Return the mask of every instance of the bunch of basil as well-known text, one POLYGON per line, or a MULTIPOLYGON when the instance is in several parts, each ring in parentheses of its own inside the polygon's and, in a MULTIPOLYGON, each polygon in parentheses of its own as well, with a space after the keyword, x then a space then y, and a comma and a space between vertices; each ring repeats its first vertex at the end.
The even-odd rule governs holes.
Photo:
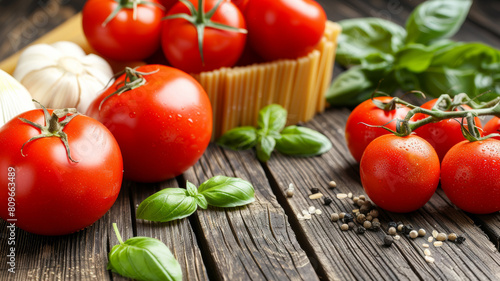
POLYGON ((500 51, 485 44, 457 42, 448 39, 456 33, 464 21, 472 4, 472 0, 430 0, 419 5, 411 14, 406 23, 406 29, 389 21, 377 18, 364 18, 343 20, 339 22, 342 27, 342 32, 339 38, 336 60, 342 65, 350 68, 338 76, 333 82, 327 94, 327 101, 333 106, 354 106, 367 99, 377 90, 391 94, 398 89, 405 91, 419 90, 432 97, 437 97, 445 93, 452 95, 464 92, 471 97, 480 95, 479 100, 490 100, 500 94, 500 51))

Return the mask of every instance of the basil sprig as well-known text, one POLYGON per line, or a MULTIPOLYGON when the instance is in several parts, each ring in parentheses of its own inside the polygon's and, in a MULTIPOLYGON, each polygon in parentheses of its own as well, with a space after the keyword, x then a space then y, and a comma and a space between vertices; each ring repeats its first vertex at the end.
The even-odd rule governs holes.
POLYGON ((112 224, 119 243, 112 248, 109 254, 109 260, 107 269, 126 277, 138 280, 157 280, 178 281, 182 280, 182 271, 180 265, 166 245, 159 240, 147 237, 133 237, 124 242, 123 241, 115 223, 112 224))
POLYGON ((466 43, 449 40, 460 28, 467 15, 473 0, 432 0, 423 3, 416 7, 409 17, 404 27, 383 19, 369 18, 350 19, 339 21, 343 32, 339 35, 336 61, 350 69, 336 77, 327 93, 327 100, 333 106, 354 106, 367 99, 376 91, 392 93, 398 89, 406 91, 419 90, 432 97, 438 97, 443 93, 454 95, 461 93, 467 93, 483 101, 488 101, 500 94, 500 50, 481 43, 466 43))
POLYGON ((178 188, 166 188, 146 198, 139 206, 137 210, 137 218, 152 221, 165 222, 183 218, 189 216, 196 211, 198 206, 205 210, 210 205, 220 207, 233 207, 247 205, 255 200, 255 192, 253 186, 248 182, 239 178, 228 177, 224 176, 216 176, 202 183, 199 188, 189 182, 186 183, 186 189, 178 188))
POLYGON ((224 147, 235 150, 244 150, 256 147, 257 158, 263 162, 267 162, 270 158, 272 153, 275 149, 284 154, 303 157, 319 155, 328 151, 333 146, 328 138, 320 133, 309 128, 294 126, 285 127, 287 119, 287 111, 281 106, 276 104, 272 104, 265 107, 259 111, 258 122, 258 127, 256 128, 249 126, 235 128, 230 130, 217 140, 217 144, 224 147))

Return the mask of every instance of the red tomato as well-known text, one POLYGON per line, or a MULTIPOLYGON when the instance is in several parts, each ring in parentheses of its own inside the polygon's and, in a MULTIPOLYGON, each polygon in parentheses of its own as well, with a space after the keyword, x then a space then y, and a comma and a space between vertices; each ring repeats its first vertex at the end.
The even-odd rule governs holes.
POLYGON ((367 195, 378 206, 388 211, 402 213, 414 211, 420 208, 432 197, 439 183, 440 167, 438 156, 430 144, 421 138, 415 135, 410 135, 406 137, 399 137, 392 134, 380 136, 370 143, 366 149, 361 160, 360 169, 361 181, 367 195))
MULTIPOLYGON (((493 133, 500 134, 500 118, 496 117, 494 117, 486 123, 483 129, 483 135, 485 136, 493 133)), ((498 136, 492 138, 500 140, 500 137, 498 136)))
MULTIPOLYGON (((60 235, 72 233, 91 225, 108 211, 115 201, 119 193, 123 175, 122 157, 117 142, 105 126, 90 117, 80 115, 72 119, 62 130, 67 134, 71 156, 77 163, 70 161, 63 142, 57 137, 47 137, 34 140, 25 145, 21 155, 21 148, 29 139, 40 134, 40 130, 15 118, 0 128, 0 145, 2 149, 0 156, 0 169, 4 175, 0 180, 0 204, 6 207, 0 208, 0 216, 5 220, 16 218, 15 225, 29 232, 45 235, 60 235), (15 207, 13 211, 14 217, 10 216, 7 206, 15 207), (14 199, 9 199, 12 194, 14 199), (9 200, 13 200, 9 206, 9 200)), ((38 109, 23 113, 18 116, 36 123, 45 124, 43 111, 38 109)))
POLYGON ((241 12, 244 13, 246 9, 246 7, 248 4, 249 0, 231 0, 232 3, 236 5, 241 12))
MULTIPOLYGON (((121 61, 140 60, 147 58, 160 48, 161 20, 164 15, 163 11, 160 7, 150 4, 138 4, 136 12, 136 20, 133 16, 134 12, 132 6, 133 0, 128 0, 130 7, 125 7, 120 10, 116 16, 104 25, 103 24, 109 16, 118 6, 120 1, 108 0, 88 0, 85 5, 82 12, 82 20, 83 30, 89 44, 93 48, 99 53, 108 58, 121 61)), ((159 4, 158 0, 149 0, 149 2, 159 4)))
POLYGON ((164 7, 165 11, 169 11, 171 7, 173 7, 177 2, 178 4, 179 0, 160 0, 161 5, 164 7))
MULTIPOLYGON (((163 29, 161 38, 163 51, 169 63, 173 66, 189 73, 198 73, 204 71, 209 71, 223 67, 232 67, 238 60, 244 50, 247 34, 233 31, 225 31, 208 27, 204 28, 203 44, 202 44, 204 60, 203 62, 200 54, 197 29, 193 24, 183 19, 166 19, 163 24, 163 29)), ((245 21, 241 13, 235 5, 228 1, 223 1, 211 18, 213 22, 238 28, 245 29, 246 27, 245 21)), ((178 3, 168 12, 167 16, 171 15, 184 13, 191 15, 189 8, 184 3, 178 3)), ((207 12, 211 10, 217 2, 217 0, 206 0, 203 11, 207 12)), ((198 0, 189 0, 196 8, 198 11, 198 0)))
MULTIPOLYGON (((360 163, 363 152, 371 141, 380 136, 386 134, 390 134, 390 132, 382 128, 376 128, 365 125, 384 125, 388 128, 396 131, 396 118, 403 119, 410 110, 408 107, 399 104, 395 110, 385 111, 379 108, 370 100, 366 100, 355 108, 351 113, 346 123, 345 136, 348 148, 356 161, 360 163)), ((393 98, 389 97, 377 97, 374 99, 384 102, 388 102, 393 98)))
MULTIPOLYGON (((436 151, 441 162, 442 160, 449 149, 458 143, 465 140, 465 138, 462 133, 460 123, 462 119, 456 118, 454 119, 448 119, 440 121, 436 123, 431 123, 423 126, 415 130, 415 133, 430 143, 436 151)), ((434 99, 425 103, 420 107, 427 109, 432 109, 437 100, 438 99, 434 99)), ((429 116, 424 114, 416 114, 412 117, 412 121, 415 121, 423 119, 429 116)), ((481 127, 480 119, 476 117, 475 120, 476 126, 481 127)), ((462 105, 464 109, 468 110, 472 109, 466 105, 462 105)), ((467 124, 466 120, 464 118, 464 124, 467 124)), ((459 109, 454 110, 458 111, 459 109)))
POLYGON ((327 18, 323 9, 318 3, 313 0, 252 0, 247 3, 245 14, 245 18, 247 22, 249 39, 251 46, 264 58, 268 60, 285 59, 294 59, 308 54, 318 44, 324 33, 327 18))
POLYGON ((481 141, 476 141, 472 142, 466 141, 461 142, 451 148, 442 161, 441 176, 441 187, 451 202, 464 211, 476 214, 486 214, 500 211, 500 141, 493 139, 488 139, 481 141))
POLYGON ((126 91, 119 95, 114 95, 103 102, 104 99, 117 90, 125 79, 125 75, 121 76, 90 105, 87 114, 102 122, 112 132, 119 144, 122 151, 124 164, 124 175, 127 179, 143 182, 158 182, 179 175, 197 162, 206 149, 211 138, 212 130, 212 108, 207 95, 199 83, 189 75, 177 69, 161 65, 148 65, 139 67, 136 71, 145 72, 157 72, 144 76, 145 84, 132 90, 126 91))

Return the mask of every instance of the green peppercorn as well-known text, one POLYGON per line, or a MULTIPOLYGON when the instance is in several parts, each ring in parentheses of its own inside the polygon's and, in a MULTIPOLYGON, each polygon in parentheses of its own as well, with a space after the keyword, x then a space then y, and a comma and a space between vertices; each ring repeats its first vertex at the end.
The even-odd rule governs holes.
POLYGON ((385 246, 389 247, 393 244, 394 240, 392 236, 391 235, 387 235, 384 237, 384 241, 383 241, 385 246))

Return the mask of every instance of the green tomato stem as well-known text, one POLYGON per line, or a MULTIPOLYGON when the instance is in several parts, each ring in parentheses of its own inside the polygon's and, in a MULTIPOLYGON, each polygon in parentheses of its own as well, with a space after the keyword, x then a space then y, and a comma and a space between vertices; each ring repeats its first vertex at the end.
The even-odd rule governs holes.
POLYGON ((116 235, 118 240, 120 244, 124 244, 124 243, 120 234, 116 223, 114 223, 112 224, 114 229, 115 235, 116 235))

